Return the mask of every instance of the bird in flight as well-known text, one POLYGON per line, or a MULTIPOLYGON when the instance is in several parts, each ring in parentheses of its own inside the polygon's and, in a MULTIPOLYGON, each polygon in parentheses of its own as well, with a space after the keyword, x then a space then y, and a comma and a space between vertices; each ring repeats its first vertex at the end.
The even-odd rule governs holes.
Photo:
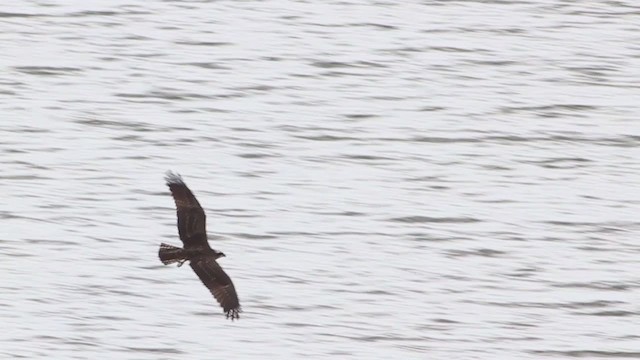
POLYGON ((159 249, 159 257, 164 265, 178 263, 179 268, 186 260, 202 282, 208 289, 223 309, 227 318, 233 320, 238 319, 241 309, 235 288, 230 278, 215 260, 226 255, 211 248, 207 239, 205 212, 193 194, 178 174, 168 171, 165 177, 166 183, 170 190, 177 209, 177 223, 179 236, 184 245, 182 248, 162 243, 159 249))

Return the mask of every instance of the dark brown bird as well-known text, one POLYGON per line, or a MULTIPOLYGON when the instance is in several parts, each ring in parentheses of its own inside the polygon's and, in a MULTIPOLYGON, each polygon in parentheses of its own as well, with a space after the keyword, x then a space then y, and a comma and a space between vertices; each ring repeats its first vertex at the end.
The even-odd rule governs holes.
POLYGON ((226 318, 238 319, 241 309, 235 288, 231 280, 215 260, 221 257, 225 257, 224 253, 216 251, 210 247, 207 238, 205 212, 193 194, 178 174, 168 171, 164 177, 174 199, 177 210, 177 223, 179 236, 184 245, 182 248, 162 243, 159 250, 159 258, 165 265, 178 262, 178 268, 189 259, 191 267, 203 283, 207 287, 226 313, 226 318))

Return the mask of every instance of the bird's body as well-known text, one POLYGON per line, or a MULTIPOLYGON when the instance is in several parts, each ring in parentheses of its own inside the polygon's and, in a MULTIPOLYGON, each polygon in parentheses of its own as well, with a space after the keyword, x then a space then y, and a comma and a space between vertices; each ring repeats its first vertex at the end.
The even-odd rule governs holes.
POLYGON ((180 238, 184 244, 184 248, 174 246, 162 243, 159 250, 159 258, 165 265, 177 262, 179 267, 188 260, 193 270, 223 308, 227 318, 238 319, 241 309, 235 288, 231 280, 215 260, 221 257, 225 257, 224 253, 216 251, 209 246, 206 230, 206 215, 195 197, 178 174, 168 171, 165 178, 176 204, 178 229, 180 238))

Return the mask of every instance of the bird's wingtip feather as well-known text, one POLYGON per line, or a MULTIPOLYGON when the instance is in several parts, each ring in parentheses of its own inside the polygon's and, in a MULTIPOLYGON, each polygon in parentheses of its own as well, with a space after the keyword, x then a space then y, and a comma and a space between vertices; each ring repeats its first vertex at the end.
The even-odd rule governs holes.
POLYGON ((184 182, 179 174, 174 172, 170 170, 167 170, 165 174, 165 178, 167 185, 174 184, 184 184, 184 182))
POLYGON ((237 320, 240 318, 240 313, 242 312, 242 308, 240 307, 236 307, 238 308, 231 309, 227 311, 226 312, 226 317, 227 319, 231 319, 232 321, 237 320))

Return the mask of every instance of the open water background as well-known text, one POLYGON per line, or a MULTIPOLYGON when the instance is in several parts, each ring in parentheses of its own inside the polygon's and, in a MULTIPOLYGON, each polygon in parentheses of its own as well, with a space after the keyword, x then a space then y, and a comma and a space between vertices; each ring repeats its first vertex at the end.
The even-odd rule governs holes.
POLYGON ((640 358, 640 162, 640 5, 635 1, 488 0, 424 1, 58 1, 4 1, 0 6, 0 320, 0 357, 10 359, 592 359, 640 358), (239 322, 229 322, 189 267, 164 267, 156 257, 159 242, 178 243, 173 203, 162 177, 168 168, 180 172, 207 211, 211 246, 228 254, 220 262, 235 282, 244 310, 239 322))

